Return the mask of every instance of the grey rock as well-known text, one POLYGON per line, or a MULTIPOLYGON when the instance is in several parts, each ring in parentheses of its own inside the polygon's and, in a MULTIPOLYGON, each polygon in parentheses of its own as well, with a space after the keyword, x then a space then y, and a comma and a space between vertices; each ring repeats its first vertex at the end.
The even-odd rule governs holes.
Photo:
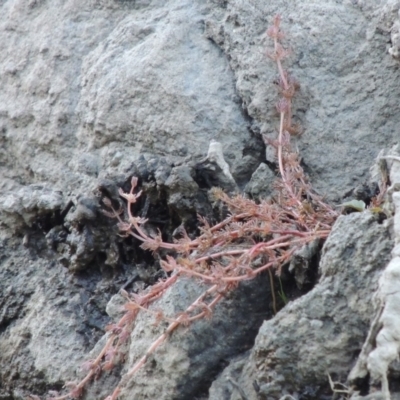
MULTIPOLYGON (((173 334, 161 348, 152 355, 146 366, 131 378, 121 395, 122 399, 138 398, 185 399, 207 394, 209 385, 224 363, 246 350, 251 346, 260 325, 264 319, 270 317, 271 313, 269 306, 270 296, 268 277, 264 276, 253 281, 245 282, 236 290, 229 293, 223 301, 216 307, 211 320, 202 320, 194 323, 187 328, 183 327, 173 334)), ((185 310, 207 287, 183 277, 152 308, 162 310, 166 316, 173 316, 185 310)), ((128 359, 125 368, 132 367, 134 362, 140 358, 154 340, 164 331, 166 324, 154 325, 154 316, 142 315, 138 320, 132 333, 128 359)))
MULTIPOLYGON (((369 212, 340 216, 324 246, 320 267, 320 279, 317 285, 308 293, 295 301, 291 302, 271 320, 264 322, 260 330, 250 356, 238 381, 249 399, 278 399, 285 393, 298 393, 312 399, 321 399, 331 394, 328 377, 328 372, 335 381, 345 382, 352 365, 361 349, 373 315, 370 307, 372 298, 378 286, 378 281, 383 269, 390 258, 390 251, 393 245, 390 219, 381 224, 375 215, 369 212), (252 383, 256 382, 260 389, 256 394, 252 383)), ((230 399, 240 400, 239 394, 233 393, 230 399)))
MULTIPOLYGON (((288 66, 302 86, 294 104, 295 120, 302 126, 303 134, 294 139, 314 186, 334 200, 364 182, 368 168, 380 149, 398 142, 399 111, 398 24, 399 1, 391 0, 330 0, 325 2, 242 0, 165 0, 115 1, 8 0, 0 5, 0 343, 0 397, 21 399, 31 392, 43 394, 49 389, 61 389, 64 382, 74 377, 78 367, 103 333, 106 302, 136 270, 136 261, 142 261, 150 282, 158 278, 137 243, 122 242, 103 214, 102 198, 107 195, 117 209, 121 203, 116 190, 120 187, 127 191, 132 174, 137 176, 145 193, 135 209, 142 217, 169 216, 163 234, 169 238, 178 224, 192 220, 196 214, 213 214, 206 195, 213 179, 202 184, 195 166, 204 158, 212 139, 221 143, 224 158, 238 187, 264 196, 258 176, 261 162, 274 160, 274 150, 263 144, 260 134, 276 135, 277 116, 273 107, 277 97, 274 81, 277 69, 264 55, 270 43, 264 32, 277 12, 282 13, 286 41, 293 50, 288 66), (27 247, 21 246, 21 235, 28 237, 27 247)), ((307 385, 312 392, 317 381, 326 388, 326 372, 315 370, 329 360, 333 369, 344 375, 353 359, 351 351, 358 349, 369 323, 370 299, 382 263, 370 264, 378 252, 383 263, 389 240, 382 231, 385 227, 356 216, 347 216, 346 230, 327 241, 321 288, 327 293, 312 292, 264 325, 257 346, 277 350, 277 374, 260 383, 260 391, 279 397, 286 386, 307 385), (363 250, 367 269, 357 269, 359 278, 343 273, 343 266, 352 271, 348 258, 363 250), (335 296, 352 281, 361 287, 350 300, 350 312, 344 294, 338 303, 335 296), (328 355, 315 359, 325 349, 311 340, 319 330, 327 336, 328 355), (362 322, 349 337, 340 330, 353 320, 362 322), (292 350, 275 337, 287 338, 291 331, 292 350), (299 351, 296 333, 309 345, 299 351), (374 242, 360 233, 374 231, 374 242), (308 312, 310 297, 318 303, 308 312), (272 326, 271 339, 262 335, 272 326), (284 365, 285 359, 294 365, 291 371, 284 365), (330 356, 337 346, 336 359, 330 356)), ((187 352, 198 338, 177 336, 164 353, 155 356, 161 369, 174 370, 170 379, 158 382, 149 365, 139 378, 141 384, 131 392, 150 393, 148 375, 158 397, 203 394, 224 366, 216 366, 218 356, 230 361, 234 353, 242 351, 236 343, 221 344, 230 333, 222 330, 217 338, 210 333, 207 351, 199 350, 198 377, 191 376, 185 367, 191 362, 187 352), (172 350, 182 340, 183 350, 172 350), (164 383, 167 393, 158 396, 164 383), (190 382, 204 382, 193 388, 190 382)), ((117 372, 91 388, 94 399, 118 382, 117 372)), ((250 397, 254 395, 254 388, 248 371, 239 383, 250 397)), ((208 177, 222 176, 219 170, 207 164, 208 177)), ((266 354, 254 351, 252 357, 264 365, 266 354)), ((234 314, 236 309, 227 307, 224 314, 234 314)), ((133 358, 140 348, 127 355, 133 358)), ((245 332, 237 329, 237 338, 245 332)))
POLYGON ((209 400, 230 400, 232 393, 236 390, 240 392, 242 390, 237 383, 243 368, 245 364, 249 357, 249 351, 238 356, 237 356, 230 360, 229 364, 212 384, 209 391, 209 400))
MULTIPOLYGON (((47 260, 45 252, 40 258, 31 248, 24 248, 17 240, 1 238, 0 243, 2 258, 0 273, 0 322, 1 330, 0 345, 1 363, 0 380, 0 398, 25 399, 29 393, 37 393, 40 387, 45 391, 52 389, 62 389, 59 383, 67 376, 72 376, 86 359, 86 355, 103 334, 103 327, 109 320, 104 314, 110 288, 94 275, 87 281, 75 278, 59 263, 47 260)), ((36 236, 35 241, 43 240, 36 236)))
POLYGON ((193 179, 191 175, 191 169, 186 166, 179 166, 172 169, 171 174, 165 183, 167 190, 167 197, 168 205, 172 211, 178 215, 183 224, 196 215, 196 210, 203 211, 198 213, 204 215, 210 214, 210 210, 200 210, 200 206, 203 209, 204 199, 203 197, 203 202, 199 201, 199 194, 201 197, 199 187, 193 179))
POLYGON ((206 25, 206 34, 217 43, 229 58, 230 65, 235 73, 237 90, 249 115, 253 120, 253 129, 276 138, 277 119, 273 105, 277 100, 277 91, 273 82, 277 74, 274 63, 265 57, 266 49, 271 48, 271 39, 264 33, 277 12, 282 16, 282 28, 286 32, 285 41, 292 51, 287 63, 289 71, 301 85, 300 91, 294 102, 294 119, 301 124, 303 132, 296 142, 305 165, 315 188, 334 199, 364 180, 368 170, 380 148, 388 147, 398 141, 397 127, 399 122, 398 102, 393 94, 397 92, 400 80, 398 75, 397 62, 387 53, 391 27, 397 17, 398 1, 330 1, 322 3, 283 0, 274 2, 233 0, 228 2, 213 1, 213 17, 208 19, 206 25))
POLYGON ((0 196, 0 224, 9 228, 13 233, 22 233, 26 228, 31 227, 34 223, 46 218, 54 218, 56 213, 61 211, 64 204, 64 199, 62 193, 44 185, 37 184, 22 187, 16 191, 11 191, 0 196))
POLYGON ((0 123, 7 165, 15 161, 12 172, 2 167, 2 174, 9 177, 17 175, 26 182, 41 179, 64 189, 76 192, 91 183, 104 170, 121 171, 143 151, 160 155, 173 155, 178 158, 196 155, 204 158, 211 138, 222 143, 230 164, 243 176, 250 175, 241 163, 243 149, 252 146, 258 153, 250 156, 258 160, 263 150, 260 140, 253 137, 248 129, 249 122, 242 112, 240 99, 236 94, 233 75, 224 53, 203 35, 208 8, 204 2, 181 0, 141 2, 116 2, 107 0, 96 3, 78 4, 72 1, 67 4, 56 1, 46 3, 13 1, 2 6, 2 33, 0 65, 2 83, 0 123))
POLYGON ((275 174, 273 172, 265 163, 261 163, 252 176, 251 179, 245 187, 244 192, 251 196, 251 198, 260 199, 265 199, 269 197, 274 192, 273 183, 276 178, 275 174))
POLYGON ((391 400, 391 390, 389 386, 389 381, 394 379, 388 375, 398 375, 399 335, 396 331, 398 318, 399 291, 398 293, 400 264, 399 252, 400 232, 400 195, 399 191, 400 175, 400 160, 396 148, 391 150, 383 159, 390 162, 388 166, 391 186, 387 190, 387 199, 386 203, 390 203, 391 207, 386 207, 393 210, 393 229, 395 245, 391 253, 392 258, 386 267, 379 280, 379 287, 374 297, 375 316, 372 322, 362 350, 355 365, 349 375, 349 381, 357 387, 357 382, 363 382, 364 390, 368 381, 370 388, 369 392, 374 392, 375 387, 380 387, 384 399, 391 400))

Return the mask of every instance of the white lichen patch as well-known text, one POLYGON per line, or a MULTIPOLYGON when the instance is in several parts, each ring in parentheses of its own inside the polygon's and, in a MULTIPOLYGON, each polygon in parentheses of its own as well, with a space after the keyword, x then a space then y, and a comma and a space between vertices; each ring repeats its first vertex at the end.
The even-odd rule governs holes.
POLYGON ((235 183, 235 181, 231 174, 229 166, 227 162, 225 161, 222 148, 222 144, 221 143, 214 140, 211 140, 209 146, 207 157, 207 159, 216 163, 222 170, 226 177, 234 183, 235 183))
POLYGON ((391 400, 389 388, 388 373, 391 363, 399 359, 400 349, 400 158, 395 148, 387 155, 379 158, 386 160, 390 179, 390 186, 388 190, 388 199, 391 204, 388 208, 394 213, 393 220, 393 226, 395 238, 395 246, 392 252, 392 258, 380 278, 378 290, 375 297, 378 313, 371 325, 370 331, 358 361, 351 373, 349 379, 353 380, 357 377, 362 377, 369 373, 371 384, 381 382, 381 397, 386 400, 391 400))

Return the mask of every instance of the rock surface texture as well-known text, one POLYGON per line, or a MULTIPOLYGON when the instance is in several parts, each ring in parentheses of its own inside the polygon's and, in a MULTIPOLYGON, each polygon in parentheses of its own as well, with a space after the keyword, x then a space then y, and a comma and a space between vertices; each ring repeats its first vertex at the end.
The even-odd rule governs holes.
MULTIPOLYGON (((369 180, 368 171, 381 149, 393 147, 400 139, 400 73, 399 62, 400 0, 328 0, 323 2, 292 0, 8 0, 0 2, 0 400, 21 400, 32 394, 44 397, 49 390, 61 390, 66 382, 75 380, 90 351, 104 343, 104 326, 116 318, 119 289, 133 291, 156 282, 162 275, 154 258, 134 241, 120 237, 114 221, 104 214, 103 198, 108 197, 117 209, 121 203, 117 188, 129 191, 131 176, 138 176, 143 194, 134 213, 149 220, 146 228, 172 240, 181 225, 195 235, 198 213, 214 222, 224 213, 210 201, 209 188, 219 186, 229 193, 242 192, 253 198, 272 196, 276 168, 273 147, 263 142, 262 135, 274 140, 278 123, 276 111, 276 68, 266 54, 271 44, 265 33, 275 14, 279 13, 291 52, 287 67, 301 85, 292 110, 302 133, 294 142, 314 188, 332 202, 341 202, 369 180)), ((293 300, 273 318, 268 275, 242 286, 219 305, 212 321, 203 321, 177 333, 125 387, 120 399, 236 399, 323 399, 331 396, 328 377, 344 383, 355 364, 349 380, 354 399, 395 399, 400 391, 393 383, 400 371, 395 361, 400 342, 397 330, 388 356, 373 357, 386 349, 383 338, 393 319, 399 325, 400 312, 397 303, 387 296, 384 275, 376 301, 372 300, 396 240, 391 265, 398 263, 399 188, 392 187, 393 207, 385 220, 369 212, 341 216, 323 247, 320 267, 314 265, 314 280, 306 290, 290 286, 291 276, 281 278, 293 300), (367 349, 368 337, 375 332, 378 343, 367 349)), ((142 317, 134 329, 124 364, 110 372, 84 393, 83 399, 105 399, 122 374, 159 331, 142 317)), ((169 312, 180 310, 200 289, 192 282, 183 280, 163 297, 158 306, 169 312)))
MULTIPOLYGON (((371 300, 378 286, 378 280, 384 268, 390 259, 390 252, 393 247, 391 219, 380 224, 376 215, 366 212, 340 216, 324 246, 320 266, 320 278, 318 284, 308 293, 295 301, 290 303, 272 319, 263 323, 256 340, 255 345, 238 381, 248 399, 274 399, 287 394, 299 398, 329 399, 332 395, 328 375, 335 381, 345 382, 354 358, 362 346, 371 321, 371 300), (259 391, 254 389, 254 382, 259 391)), ((235 393, 226 399, 240 399, 239 394, 235 393)))

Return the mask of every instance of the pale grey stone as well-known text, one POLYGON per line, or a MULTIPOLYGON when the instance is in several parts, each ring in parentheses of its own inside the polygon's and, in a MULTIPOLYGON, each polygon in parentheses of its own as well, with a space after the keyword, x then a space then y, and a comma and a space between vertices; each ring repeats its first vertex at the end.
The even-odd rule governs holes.
MULTIPOLYGON (((293 139, 314 187, 334 201, 367 179, 367 171, 381 148, 391 148, 399 139, 398 127, 400 120, 398 50, 399 0, 330 0, 325 2, 244 0, 9 0, 0 4, 0 366, 0 397, 22 399, 32 392, 44 395, 48 389, 61 389, 65 381, 73 380, 86 353, 95 346, 109 320, 105 313, 107 301, 130 279, 142 254, 137 242, 129 245, 115 233, 115 223, 105 218, 103 198, 110 198, 114 207, 119 210, 118 187, 128 191, 131 176, 135 174, 144 193, 137 206, 140 217, 152 219, 150 228, 162 227, 168 240, 179 224, 188 223, 194 232, 197 213, 211 217, 213 212, 206 193, 214 184, 233 189, 213 165, 201 165, 212 139, 221 143, 223 157, 239 189, 247 188, 257 195, 267 195, 256 179, 260 171, 271 176, 263 162, 274 162, 275 149, 264 145, 260 133, 275 137, 278 121, 274 106, 276 99, 276 68, 265 55, 272 42, 264 34, 276 13, 281 13, 286 44, 293 50, 287 65, 302 87, 294 102, 294 119, 301 124, 302 134, 293 139)), ((273 376, 261 371, 258 396, 282 397, 289 386, 299 386, 307 396, 321 399, 313 384, 326 388, 325 366, 345 376, 367 331, 373 307, 370 301, 379 271, 389 252, 390 229, 363 215, 342 217, 325 246, 321 280, 315 289, 264 324, 251 357, 262 365, 271 359, 277 366, 273 376), (353 257, 366 261, 362 270, 348 261, 353 257), (272 348, 277 354, 258 353, 256 348, 272 348), (353 287, 353 296, 346 297, 345 288, 353 287), (319 342, 320 334, 327 338, 325 347, 319 342)), ((168 372, 176 366, 159 354, 164 376, 153 388, 158 397, 163 383, 170 399, 204 397, 212 381, 241 349, 222 345, 215 352, 210 340, 209 357, 202 357, 198 377, 181 367, 197 361, 176 349, 183 390, 179 392, 175 375, 168 381, 168 372), (225 358, 219 365, 216 361, 221 353, 225 358)), ((119 381, 117 372, 93 386, 91 394, 96 400, 119 381)), ((248 366, 238 382, 250 398, 256 394, 248 366)), ((147 276, 143 284, 153 284, 159 277, 149 257, 141 260, 147 276)), ((190 335, 182 340, 185 350, 193 347, 190 335)), ((131 393, 150 393, 145 383, 131 393)), ((222 342, 233 327, 229 326, 217 339, 222 342)), ((247 335, 237 322, 235 335, 247 335)), ((164 353, 172 352, 180 337, 164 353)), ((228 306, 225 314, 236 312, 228 306)))

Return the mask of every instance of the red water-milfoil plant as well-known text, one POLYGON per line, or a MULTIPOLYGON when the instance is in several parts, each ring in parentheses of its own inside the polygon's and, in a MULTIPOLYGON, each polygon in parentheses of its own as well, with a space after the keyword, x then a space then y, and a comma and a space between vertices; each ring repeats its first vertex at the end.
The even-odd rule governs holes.
POLYGON ((213 189, 214 197, 224 203, 230 211, 230 215, 220 223, 210 227, 206 220, 200 218, 200 235, 193 240, 183 231, 180 239, 172 243, 163 241, 161 234, 151 237, 144 228, 147 220, 133 215, 133 206, 141 194, 137 189, 139 179, 132 177, 130 193, 119 192, 126 203, 126 210, 115 210, 110 200, 104 200, 108 209, 107 214, 117 219, 120 232, 140 240, 142 248, 156 252, 164 248, 169 254, 160 262, 168 277, 139 294, 122 293, 126 299, 124 316, 117 322, 107 327, 108 337, 105 345, 97 358, 86 363, 87 375, 79 382, 73 383, 70 391, 64 395, 53 393, 51 399, 60 400, 79 397, 87 383, 103 371, 111 369, 118 360, 121 347, 129 338, 133 324, 139 312, 151 312, 157 320, 166 320, 170 322, 162 335, 157 338, 138 361, 130 367, 120 384, 105 400, 116 400, 125 382, 143 366, 150 355, 169 337, 171 333, 182 325, 186 326, 198 319, 211 316, 215 307, 228 291, 235 289, 242 281, 252 279, 264 271, 271 270, 278 274, 285 263, 289 262, 294 253, 309 242, 327 237, 338 213, 313 190, 300 164, 298 153, 292 150, 290 138, 298 129, 292 122, 292 99, 300 86, 283 67, 282 61, 290 54, 280 42, 284 36, 280 28, 280 17, 276 16, 267 34, 274 42, 274 48, 266 54, 276 62, 279 75, 278 83, 280 98, 276 105, 280 119, 277 138, 273 141, 264 139, 276 148, 276 163, 280 176, 276 181, 274 198, 257 203, 240 195, 231 198, 218 188, 213 189), (182 275, 209 285, 192 304, 188 304, 186 311, 174 316, 166 316, 159 312, 149 310, 148 306, 163 295, 182 275))

